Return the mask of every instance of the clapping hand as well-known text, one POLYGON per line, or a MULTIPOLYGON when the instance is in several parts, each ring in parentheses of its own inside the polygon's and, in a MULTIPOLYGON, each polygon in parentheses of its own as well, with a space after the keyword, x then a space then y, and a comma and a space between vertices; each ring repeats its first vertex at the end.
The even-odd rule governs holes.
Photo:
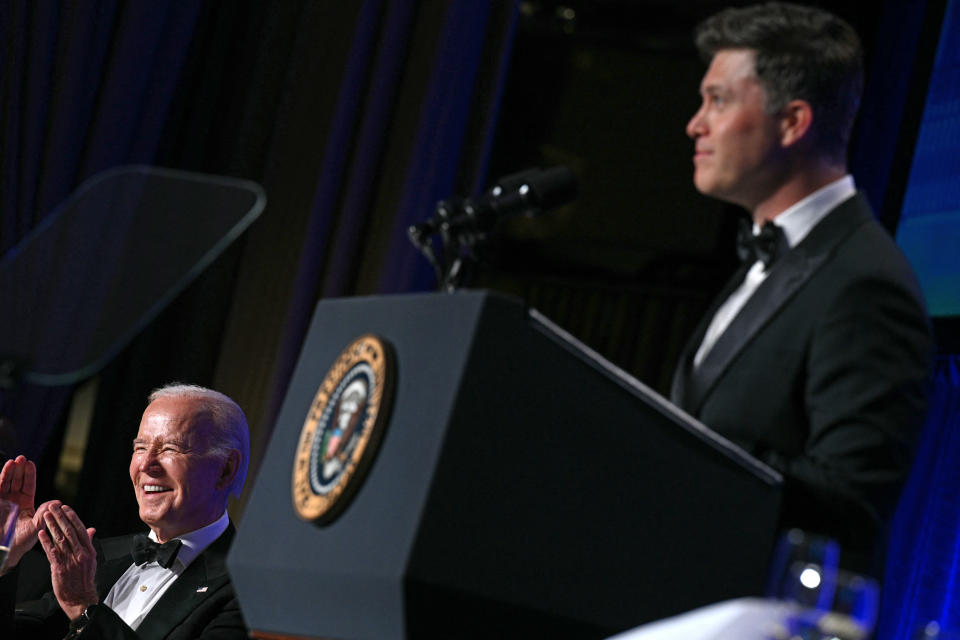
POLYGON ((0 498, 17 504, 19 509, 15 532, 5 567, 5 571, 15 566, 26 552, 37 542, 39 529, 42 525, 43 515, 47 508, 46 503, 38 510, 34 506, 36 489, 36 468, 33 462, 21 455, 14 459, 8 460, 0 471, 0 498))
POLYGON ((50 563, 53 592, 66 615, 72 620, 80 616, 86 607, 99 601, 95 586, 96 554, 92 541, 95 529, 86 527, 72 508, 56 501, 47 504, 47 509, 43 515, 45 528, 39 532, 39 539, 50 563))

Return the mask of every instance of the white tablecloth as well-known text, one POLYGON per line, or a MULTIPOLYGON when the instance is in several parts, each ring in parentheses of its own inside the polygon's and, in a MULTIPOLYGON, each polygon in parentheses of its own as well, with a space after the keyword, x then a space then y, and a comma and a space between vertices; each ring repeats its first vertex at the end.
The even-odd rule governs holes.
POLYGON ((701 608, 684 614, 647 624, 614 636, 609 640, 769 640, 782 636, 785 620, 797 611, 795 606, 787 603, 753 598, 743 598, 723 602, 701 608))

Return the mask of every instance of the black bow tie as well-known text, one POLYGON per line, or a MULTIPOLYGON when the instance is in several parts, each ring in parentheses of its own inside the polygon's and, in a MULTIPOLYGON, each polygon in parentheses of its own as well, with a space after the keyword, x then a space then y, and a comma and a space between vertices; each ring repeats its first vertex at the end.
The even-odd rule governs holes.
POLYGON ((790 248, 782 228, 769 221, 762 226, 759 234, 753 234, 753 225, 749 220, 741 219, 737 239, 737 254, 742 263, 751 264, 760 260, 768 270, 777 258, 790 248))
POLYGON ((131 545, 131 551, 136 566, 155 560, 161 567, 170 568, 175 560, 182 545, 182 540, 176 539, 161 544, 152 540, 145 534, 138 534, 133 539, 131 545))

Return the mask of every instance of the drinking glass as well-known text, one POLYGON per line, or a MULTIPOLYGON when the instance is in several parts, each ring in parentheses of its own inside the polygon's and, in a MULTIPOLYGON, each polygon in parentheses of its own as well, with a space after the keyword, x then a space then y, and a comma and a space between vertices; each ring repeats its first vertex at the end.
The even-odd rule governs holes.
POLYGON ((864 640, 870 637, 876 624, 879 598, 879 585, 869 577, 839 569, 840 546, 835 540, 794 529, 785 533, 778 542, 771 564, 767 597, 793 604, 796 608, 785 621, 782 637, 805 640, 864 640))
POLYGON ((835 638, 839 640, 863 640, 870 637, 876 624, 880 590, 878 583, 871 578, 854 573, 841 570, 836 573, 832 600, 829 610, 820 617, 817 625, 824 638, 835 638))
POLYGON ((833 600, 836 576, 840 553, 840 548, 837 542, 824 536, 808 533, 798 529, 791 529, 783 534, 777 544, 771 563, 767 592, 767 597, 786 602, 795 603, 803 608, 820 611, 829 609, 833 600))

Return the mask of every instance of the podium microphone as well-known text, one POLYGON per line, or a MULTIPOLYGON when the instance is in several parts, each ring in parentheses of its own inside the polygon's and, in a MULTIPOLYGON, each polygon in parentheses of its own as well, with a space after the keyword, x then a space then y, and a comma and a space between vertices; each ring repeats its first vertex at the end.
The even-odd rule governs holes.
POLYGON ((455 235, 461 233, 484 233, 490 231, 500 219, 517 215, 532 216, 563 205, 573 200, 577 194, 577 182, 574 173, 564 165, 544 170, 538 168, 530 169, 501 178, 481 196, 475 199, 470 198, 445 200, 438 204, 434 218, 412 226, 411 233, 423 237, 439 232, 455 235))
POLYGON ((452 198, 439 202, 432 218, 408 227, 407 233, 410 240, 428 260, 435 271, 442 290, 454 291, 463 279, 464 264, 476 261, 476 249, 488 238, 486 234, 503 218, 518 215, 532 216, 573 201, 577 194, 577 183, 574 173, 567 167, 559 166, 548 169, 530 169, 501 178, 482 195, 476 198, 452 198), (440 234, 439 250, 435 252, 431 237, 440 234))

